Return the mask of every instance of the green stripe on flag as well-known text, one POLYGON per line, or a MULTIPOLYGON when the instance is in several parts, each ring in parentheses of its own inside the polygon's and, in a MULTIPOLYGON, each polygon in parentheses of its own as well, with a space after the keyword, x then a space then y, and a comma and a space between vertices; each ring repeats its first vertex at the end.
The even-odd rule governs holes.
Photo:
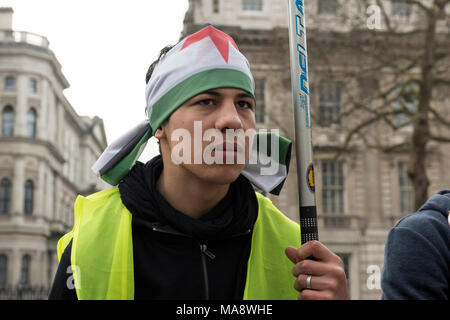
POLYGON ((259 154, 260 146, 260 141, 266 141, 267 149, 267 156, 271 158, 272 152, 277 150, 272 150, 272 136, 275 136, 275 139, 278 139, 278 143, 279 163, 282 165, 286 165, 286 162, 288 155, 292 142, 288 139, 271 132, 257 132, 255 136, 255 140, 253 146, 259 154))
POLYGON ((152 110, 150 120, 151 127, 156 130, 178 107, 191 98, 205 91, 218 88, 239 88, 253 95, 254 93, 253 84, 249 76, 244 73, 243 72, 231 69, 213 69, 198 73, 188 78, 175 86, 165 94, 152 106, 152 110))
POLYGON ((118 184, 122 179, 124 177, 128 174, 136 162, 145 147, 146 144, 152 135, 152 131, 150 128, 139 141, 129 154, 122 159, 108 171, 101 176, 102 179, 108 183, 114 186, 118 184))

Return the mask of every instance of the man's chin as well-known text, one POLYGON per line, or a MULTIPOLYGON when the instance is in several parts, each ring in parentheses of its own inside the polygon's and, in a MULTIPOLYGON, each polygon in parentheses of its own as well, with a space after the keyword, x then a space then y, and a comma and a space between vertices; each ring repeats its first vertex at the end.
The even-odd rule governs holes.
POLYGON ((244 165, 234 164, 214 164, 210 165, 201 165, 193 170, 197 172, 198 177, 206 182, 217 184, 231 184, 237 179, 244 168, 244 165))

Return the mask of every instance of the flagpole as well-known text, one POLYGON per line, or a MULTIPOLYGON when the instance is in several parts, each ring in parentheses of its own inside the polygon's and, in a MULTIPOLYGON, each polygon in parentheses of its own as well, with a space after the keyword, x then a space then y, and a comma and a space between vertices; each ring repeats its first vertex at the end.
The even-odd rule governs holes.
POLYGON ((318 240, 317 211, 316 207, 314 174, 312 137, 310 107, 309 85, 308 80, 307 48, 306 37, 304 1, 296 0, 288 0, 289 14, 289 33, 290 55, 291 77, 293 100, 296 164, 297 174, 300 224, 301 234, 301 245, 312 240, 318 240))

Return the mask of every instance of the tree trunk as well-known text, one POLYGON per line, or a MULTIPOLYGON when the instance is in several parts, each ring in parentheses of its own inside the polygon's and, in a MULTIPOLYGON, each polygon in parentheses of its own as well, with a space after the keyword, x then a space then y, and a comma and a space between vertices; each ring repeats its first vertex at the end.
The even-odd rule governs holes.
POLYGON ((421 69, 420 95, 417 113, 414 117, 413 122, 412 147, 410 152, 410 161, 408 170, 408 174, 412 181, 414 189, 414 209, 417 210, 425 203, 428 198, 428 194, 429 180, 427 176, 426 165, 426 148, 430 136, 429 113, 433 87, 433 67, 435 48, 436 16, 434 9, 431 9, 427 15, 427 29, 425 35, 425 41, 423 57, 421 69))

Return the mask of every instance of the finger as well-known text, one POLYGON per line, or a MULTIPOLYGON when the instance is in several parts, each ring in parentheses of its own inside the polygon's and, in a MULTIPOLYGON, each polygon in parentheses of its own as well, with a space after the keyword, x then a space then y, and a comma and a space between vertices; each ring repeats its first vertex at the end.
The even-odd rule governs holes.
POLYGON ((330 262, 339 260, 340 261, 339 257, 332 252, 325 246, 319 241, 314 240, 306 243, 300 247, 297 251, 297 261, 304 260, 312 256, 321 261, 330 262))
POLYGON ((325 291, 331 291, 336 288, 334 279, 330 279, 329 277, 323 276, 311 276, 309 289, 307 286, 307 279, 308 275, 306 274, 302 274, 300 275, 299 275, 294 283, 294 288, 298 291, 308 290, 325 291))
POLYGON ((319 291, 306 289, 306 290, 301 291, 298 296, 298 300, 332 300, 334 295, 330 292, 326 291, 319 291))
MULTIPOLYGON (((308 289, 307 283, 307 279, 309 275, 304 274, 300 274, 302 275, 299 275, 294 283, 294 287, 297 291, 301 292, 302 290, 309 289, 313 289, 312 286, 312 276, 310 282, 310 286, 308 289)), ((318 290, 320 289, 316 289, 314 290, 318 290)))
POLYGON ((333 268, 332 266, 324 262, 320 261, 315 261, 307 259, 302 261, 301 261, 294 265, 293 269, 292 267, 292 272, 295 277, 299 276, 301 274, 307 274, 315 276, 321 276, 327 274, 331 272, 333 268))
POLYGON ((302 274, 300 275, 299 275, 294 283, 294 287, 297 291, 301 292, 303 290, 307 288, 306 283, 307 275, 303 274, 302 274))
POLYGON ((286 255, 294 264, 297 263, 297 248, 293 247, 294 246, 290 246, 285 249, 285 253, 286 255))

